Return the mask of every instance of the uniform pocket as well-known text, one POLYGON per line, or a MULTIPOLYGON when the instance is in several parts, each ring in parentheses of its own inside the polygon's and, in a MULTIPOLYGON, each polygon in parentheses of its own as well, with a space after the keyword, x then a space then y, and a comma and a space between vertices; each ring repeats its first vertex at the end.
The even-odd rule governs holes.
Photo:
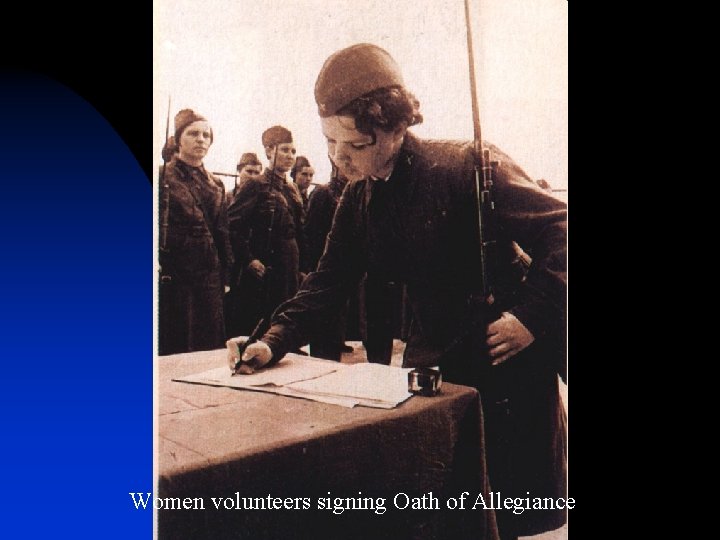
POLYGON ((172 268, 171 272, 176 275, 186 277, 195 277, 209 273, 220 269, 220 263, 215 245, 212 237, 208 234, 205 235, 187 236, 175 239, 171 246, 168 259, 171 261, 172 268))

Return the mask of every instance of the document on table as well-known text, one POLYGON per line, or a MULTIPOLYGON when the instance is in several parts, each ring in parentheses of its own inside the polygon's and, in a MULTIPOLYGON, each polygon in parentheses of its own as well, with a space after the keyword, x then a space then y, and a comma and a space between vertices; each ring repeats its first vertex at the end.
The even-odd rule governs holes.
POLYGON ((411 396, 407 389, 407 369, 368 363, 345 364, 292 354, 288 354, 282 361, 268 369, 260 370, 250 375, 232 375, 227 365, 199 373, 173 379, 175 381, 268 392, 349 407, 357 405, 380 408, 393 408, 411 396))
POLYGON ((410 369, 406 369, 370 363, 359 363, 346 365, 334 372, 315 379, 290 383, 286 387, 311 395, 344 397, 358 401, 358 404, 383 408, 391 408, 404 401, 412 395, 408 390, 407 374, 410 369))
POLYGON ((204 383, 217 383, 217 385, 244 388, 268 385, 283 386, 290 383, 314 378, 334 372, 337 368, 337 363, 326 361, 310 360, 306 357, 294 354, 287 354, 282 361, 270 368, 257 371, 250 375, 232 375, 227 364, 221 367, 215 368, 199 373, 175 379, 179 381, 204 383))

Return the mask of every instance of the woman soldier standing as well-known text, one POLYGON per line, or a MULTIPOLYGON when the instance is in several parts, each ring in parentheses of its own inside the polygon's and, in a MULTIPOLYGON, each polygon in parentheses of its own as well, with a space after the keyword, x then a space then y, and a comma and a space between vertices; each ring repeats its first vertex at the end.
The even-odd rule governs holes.
MULTIPOLYGON (((413 316, 403 360, 404 367, 440 366, 445 381, 477 387, 482 401, 489 480, 493 491, 505 497, 565 497, 565 413, 558 389, 558 373, 565 361, 564 351, 557 348, 565 329, 567 206, 540 188, 511 158, 489 143, 484 144, 500 162, 493 181, 495 231, 492 251, 493 297, 480 298, 486 286, 475 201, 473 144, 469 142, 429 141, 415 136, 408 128, 422 121, 418 102, 405 87, 400 68, 388 52, 372 44, 357 44, 330 55, 316 80, 315 98, 330 157, 350 181, 339 202, 323 255, 294 298, 279 307, 261 340, 248 346, 241 359, 229 348, 230 360, 248 362, 250 369, 271 365, 310 337, 318 322, 334 318, 365 272, 383 281, 405 284, 413 316), (479 317, 483 311, 497 311, 499 318, 479 317), (524 264, 523 251, 533 257, 528 269, 524 264)), ((510 540, 558 528, 567 521, 564 507, 515 513, 506 509, 496 511, 501 540, 510 540)))
POLYGON ((204 168, 203 161, 213 140, 213 132, 206 118, 189 109, 182 109, 175 117, 175 139, 178 149, 164 169, 160 200, 160 215, 161 225, 160 252, 161 280, 159 292, 159 355, 165 355, 224 347, 225 335, 223 311, 223 294, 229 279, 229 271, 232 261, 227 222, 227 209, 223 184, 204 168))

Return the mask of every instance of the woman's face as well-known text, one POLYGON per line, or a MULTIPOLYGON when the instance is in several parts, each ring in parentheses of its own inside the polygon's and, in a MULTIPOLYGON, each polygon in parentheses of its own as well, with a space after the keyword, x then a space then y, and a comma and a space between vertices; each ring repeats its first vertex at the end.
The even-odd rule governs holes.
POLYGON ((286 173, 291 170, 295 162, 296 150, 294 143, 282 143, 272 147, 267 147, 266 150, 271 167, 274 166, 275 171, 281 174, 286 173))
POLYGON ((201 161, 207 153, 212 140, 210 125, 207 121, 195 121, 185 128, 180 137, 179 148, 180 158, 188 162, 194 162, 201 161))
POLYGON ((376 139, 374 144, 371 135, 363 134, 355 128, 355 119, 345 116, 332 116, 321 119, 322 130, 327 141, 329 158, 339 167, 341 173, 351 181, 358 180, 371 175, 384 178, 391 172, 398 152, 403 140, 405 129, 402 128, 390 133, 375 129, 376 139))
POLYGON ((262 166, 258 164, 249 164, 244 166, 242 170, 239 174, 239 180, 242 182, 252 179, 258 178, 262 173, 262 166))
POLYGON ((301 170, 296 173, 295 181, 298 187, 302 190, 306 190, 310 185, 312 181, 313 177, 315 173, 314 169, 310 166, 306 166, 301 168, 301 170))

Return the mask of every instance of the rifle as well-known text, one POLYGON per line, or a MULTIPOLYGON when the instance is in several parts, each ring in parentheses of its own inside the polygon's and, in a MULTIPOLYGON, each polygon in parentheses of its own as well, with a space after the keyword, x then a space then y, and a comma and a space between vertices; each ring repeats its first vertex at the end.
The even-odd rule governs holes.
POLYGON ((470 5, 469 0, 465 0, 465 22, 467 29, 468 63, 470 74, 470 100, 472 104, 473 126, 473 154, 475 178, 475 203, 477 207, 478 225, 478 231, 480 242, 480 275, 482 282, 482 300, 489 305, 494 302, 492 282, 490 272, 488 253, 495 243, 492 219, 495 208, 492 198, 493 177, 497 171, 498 161, 490 161, 490 150, 482 148, 482 134, 480 130, 480 111, 477 98, 477 84, 475 80, 475 58, 473 53, 472 32, 470 21, 470 5), (482 175, 482 185, 479 179, 482 175))
MULTIPOLYGON (((163 165, 160 177, 160 188, 162 191, 163 200, 160 231, 160 250, 161 254, 168 252, 167 245, 167 236, 169 224, 170 188, 165 180, 166 176, 167 161, 163 152, 163 165)), ((166 137, 164 147, 167 145, 169 138, 169 132, 171 105, 171 98, 169 95, 168 100, 168 110, 166 122, 166 137)), ((169 283, 172 279, 170 275, 163 275, 161 265, 160 270, 160 283, 169 283)))
MULTIPOLYGON (((269 321, 275 306, 271 309, 269 313, 264 313, 265 309, 270 301, 270 276, 273 271, 273 267, 268 263, 265 267, 265 272, 262 279, 262 295, 261 293, 263 314, 255 330, 256 331, 262 327, 265 320, 269 321)), ((271 262, 271 257, 274 253, 272 242, 272 235, 275 224, 275 216, 277 209, 276 201, 270 196, 268 200, 270 207, 270 218, 267 231, 267 241, 265 253, 267 263, 271 262)), ((276 162, 279 144, 275 144, 274 150, 271 174, 271 182, 275 172, 276 162)), ((268 194, 271 194, 273 189, 271 183, 268 194)))
MULTIPOLYGON (((477 339, 475 348, 487 358, 488 347, 485 340, 485 332, 487 325, 500 318, 502 311, 501 302, 496 302, 494 286, 497 282, 493 263, 497 256, 494 216, 495 210, 492 194, 494 180, 499 162, 491 160, 490 151, 482 148, 482 142, 474 65, 474 59, 469 4, 469 0, 464 0, 466 24, 474 136, 473 147, 474 172, 480 255, 481 291, 480 295, 471 295, 469 301, 472 317, 465 329, 443 350, 443 355, 447 354, 459 344, 469 338, 477 339)), ((530 257, 518 246, 514 245, 516 259, 513 264, 524 277, 532 261, 530 257)), ((549 348, 564 358, 564 338, 561 343, 550 343, 549 348)), ((506 382, 513 376, 506 368, 495 373, 502 373, 501 377, 506 382)), ((565 365, 562 361, 558 366, 558 374, 566 381, 565 365)))
MULTIPOLYGON (((467 32, 467 40, 471 97, 474 139, 473 137, 473 150, 475 194, 478 222, 479 245, 481 284, 482 290, 479 298, 474 298, 474 303, 489 306, 494 305, 493 286, 493 279, 490 253, 496 242, 494 227, 494 204, 492 196, 493 179, 497 171, 498 162, 490 160, 490 150, 482 148, 482 140, 476 82, 474 66, 475 67, 469 6, 469 0, 464 0, 467 32)), ((495 313, 495 319, 499 318, 500 313, 495 313)))
POLYGON ((470 294, 468 300, 471 316, 468 322, 461 331, 441 352, 440 357, 448 357, 457 346, 472 338, 476 344, 475 349, 482 352, 486 358, 488 349, 485 340, 485 331, 488 324, 500 318, 502 312, 495 301, 493 279, 492 251, 496 244, 494 225, 493 178, 497 171, 498 161, 491 161, 489 149, 483 149, 477 95, 471 25, 469 7, 469 0, 464 0, 465 11, 473 126, 474 131, 472 154, 473 159, 474 191, 477 216, 477 224, 479 244, 480 276, 481 284, 480 292, 470 294))
MULTIPOLYGON (((262 280, 262 292, 260 296, 262 299, 262 315, 255 328, 246 341, 238 344, 238 361, 234 364, 229 366, 233 375, 244 373, 240 369, 243 365, 242 356, 247 346, 259 340, 269 327, 269 323, 272 313, 266 313, 264 312, 269 299, 269 279, 273 269, 271 265, 266 265, 264 274, 262 280)), ((270 218, 267 231, 267 237, 266 254, 269 256, 272 252, 272 232, 274 227, 276 208, 275 202, 270 196, 269 201, 271 205, 270 210, 270 218)), ((278 145, 274 145, 274 153, 271 168, 271 175, 275 174, 276 161, 278 145)), ((230 347, 234 342, 231 340, 227 342, 230 347)), ((271 185, 268 192, 272 191, 271 185)))

